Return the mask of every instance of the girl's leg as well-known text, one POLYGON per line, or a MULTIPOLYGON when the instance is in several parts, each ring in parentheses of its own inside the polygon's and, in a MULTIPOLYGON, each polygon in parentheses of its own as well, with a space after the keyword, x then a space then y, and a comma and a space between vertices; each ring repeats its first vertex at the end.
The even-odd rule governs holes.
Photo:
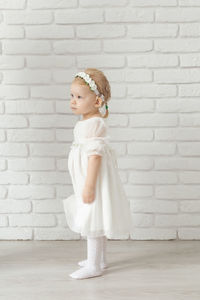
MULTIPOLYGON (((102 269, 104 269, 108 267, 106 257, 107 242, 107 238, 106 236, 102 236, 101 239, 102 246, 101 250, 102 248, 101 255, 101 261, 100 265, 102 269)), ((87 265, 88 261, 88 259, 81 261, 78 262, 79 265, 84 267, 85 266, 87 265)))
POLYGON ((88 262, 87 266, 84 267, 70 274, 71 277, 77 279, 81 279, 98 276, 101 276, 103 272, 102 271, 100 267, 101 254, 102 250, 102 243, 101 241, 102 237, 98 237, 94 238, 90 237, 87 237, 87 250, 88 262))
POLYGON ((107 268, 107 261, 106 257, 107 245, 107 237, 105 236, 103 236, 102 241, 102 249, 101 262, 104 268, 107 268))

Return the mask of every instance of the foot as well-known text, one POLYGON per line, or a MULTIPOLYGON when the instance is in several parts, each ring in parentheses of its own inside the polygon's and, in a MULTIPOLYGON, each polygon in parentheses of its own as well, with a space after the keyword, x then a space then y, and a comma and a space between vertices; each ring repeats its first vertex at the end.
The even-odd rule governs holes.
MULTIPOLYGON (((82 267, 88 266, 87 265, 87 260, 84 260, 77 263, 82 267)), ((100 265, 102 270, 103 269, 104 269, 108 267, 109 266, 105 263, 103 261, 100 265)))
POLYGON ((101 276, 103 273, 104 272, 100 269, 93 269, 86 266, 86 267, 81 268, 78 270, 74 272, 69 275, 70 276, 75 279, 83 279, 92 277, 101 276))

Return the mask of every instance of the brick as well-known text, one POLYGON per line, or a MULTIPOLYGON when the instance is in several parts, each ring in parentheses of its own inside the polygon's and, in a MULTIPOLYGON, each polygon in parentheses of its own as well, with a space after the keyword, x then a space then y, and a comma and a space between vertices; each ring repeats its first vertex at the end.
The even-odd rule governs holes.
POLYGON ((200 212, 200 201, 198 200, 192 200, 194 201, 189 200, 185 200, 180 202, 180 211, 182 212, 191 213, 195 213, 200 212))
POLYGON ((153 100, 149 99, 144 99, 143 97, 142 101, 137 99, 133 99, 131 100, 127 99, 123 100, 111 100, 108 105, 111 107, 112 113, 131 113, 136 112, 134 113, 143 112, 153 112, 154 110, 154 105, 153 100))
POLYGON ((155 140, 166 141, 192 141, 196 140, 196 141, 200 140, 199 129, 197 128, 176 128, 172 129, 171 128, 167 129, 155 129, 155 140))
POLYGON ((147 197, 151 197, 153 194, 153 187, 151 186, 146 185, 146 186, 144 185, 140 186, 134 185, 128 184, 130 185, 124 185, 125 192, 127 197, 132 197, 132 199, 134 194, 134 198, 137 197, 142 197, 140 198, 147 197))
POLYGON ((71 142, 73 138, 73 133, 71 129, 59 129, 57 130, 56 131, 56 140, 58 141, 62 141, 71 142))
POLYGON ((178 25, 176 24, 158 24, 154 23, 156 24, 140 24, 128 25, 127 28, 127 36, 136 38, 138 37, 142 38, 147 37, 176 37, 178 32, 178 25))
POLYGON ((197 172, 195 171, 188 171, 186 172, 187 171, 183 172, 179 175, 180 181, 182 183, 189 184, 187 183, 192 184, 199 184, 200 182, 200 180, 198 176, 197 177, 197 172))
POLYGON ((45 11, 18 11, 17 14, 14 10, 14 12, 5 12, 5 16, 4 16, 6 25, 7 24, 48 24, 52 22, 53 18, 52 13, 48 11, 49 12, 45 11))
POLYGON ((137 227, 147 227, 152 226, 154 222, 154 218, 153 215, 147 214, 133 214, 133 219, 131 220, 133 220, 132 224, 137 227))
POLYGON ((3 128, 22 128, 27 127, 28 124, 26 118, 25 118, 22 116, 6 116, 4 115, 0 117, 0 127, 3 128))
POLYGON ((49 83, 51 79, 51 74, 49 70, 19 70, 15 71, 5 71, 4 74, 4 82, 7 84, 42 84, 49 83))
POLYGON ((82 7, 89 7, 87 8, 94 7, 104 7, 102 8, 109 7, 122 6, 122 7, 126 5, 127 4, 127 0, 119 0, 121 1, 112 0, 106 1, 108 0, 100 0, 102 1, 96 0, 79 0, 79 5, 82 7))
POLYGON ((180 55, 180 66, 187 67, 196 67, 200 66, 200 54, 196 53, 192 53, 190 54, 186 54, 180 55))
POLYGON ((156 6, 154 7, 165 6, 177 6, 177 4, 176 0, 151 0, 151 2, 148 1, 150 0, 131 0, 130 3, 133 6, 145 7, 149 7, 156 6))
POLYGON ((181 114, 180 119, 180 126, 185 127, 189 126, 194 127, 199 126, 200 124, 199 118, 199 114, 193 114, 192 116, 187 114, 181 114))
MULTIPOLYGON (((2 170, 2 171, 6 169, 6 160, 4 159, 0 159, 0 170, 2 170)), ((0 195, 1 193, 1 188, 0 190, 0 195)))
POLYGON ((66 99, 66 93, 67 87, 64 85, 55 85, 51 84, 53 85, 36 86, 32 86, 31 89, 31 97, 35 98, 52 99, 66 99))
POLYGON ((166 97, 172 97, 176 96, 176 86, 172 85, 166 85, 168 84, 162 85, 157 84, 151 83, 153 84, 145 84, 141 85, 141 84, 128 85, 128 96, 135 97, 133 98, 140 97, 147 97, 151 98, 166 97))
POLYGON ((167 228, 159 229, 161 228, 157 228, 153 227, 155 228, 146 228, 134 229, 134 233, 131 234, 131 238, 135 240, 171 240, 176 239, 176 229, 167 228))
POLYGON ((199 215, 194 215, 192 219, 190 214, 181 214, 179 215, 168 215, 156 216, 155 219, 155 225, 159 227, 163 226, 166 227, 174 227, 181 226, 179 227, 186 226, 199 226, 200 224, 199 225, 200 220, 199 215))
POLYGON ((152 82, 153 78, 153 76, 152 71, 148 70, 142 70, 136 69, 138 70, 127 70, 125 73, 124 80, 127 82, 152 82))
POLYGON ((156 10, 156 12, 155 16, 156 22, 195 22, 200 20, 200 9, 198 8, 193 9, 192 7, 190 8, 183 8, 178 7, 174 8, 160 8, 156 10))
POLYGON ((153 49, 152 41, 148 40, 138 40, 128 39, 124 39, 122 40, 119 39, 115 40, 105 40, 103 44, 104 44, 104 51, 107 52, 130 52, 139 52, 137 51, 144 52, 149 51, 153 49))
POLYGON ((143 55, 141 54, 127 55, 128 66, 133 67, 151 67, 155 68, 168 67, 173 67, 178 66, 178 58, 176 55, 170 54, 160 54, 158 53, 154 54, 150 54, 148 53, 143 55))
MULTIPOLYGON (((54 109, 52 101, 29 101, 31 100, 26 101, 20 100, 22 101, 7 101, 5 104, 5 108, 7 113, 12 114, 29 114, 33 113, 38 114, 42 114, 42 118, 41 116, 37 116, 38 120, 42 119, 41 120, 41 123, 44 117, 43 114, 47 113, 45 114, 53 113, 54 111, 54 109)), ((52 118, 52 116, 48 117, 51 118, 52 118)))
MULTIPOLYGON (((72 81, 74 77, 77 72, 78 71, 73 68, 69 69, 71 70, 58 70, 54 72, 53 73, 52 75, 54 82, 62 83, 66 82, 70 84, 71 84, 72 81)), ((70 96, 70 91, 69 94, 70 96)))
POLYGON ((141 142, 139 143, 129 143, 128 146, 127 151, 128 149, 128 154, 143 155, 167 155, 167 156, 175 154, 176 145, 173 143, 169 143, 165 142, 165 143, 154 142, 150 143, 141 142))
POLYGON ((182 142, 183 143, 178 144, 178 151, 180 155, 185 156, 199 156, 200 150, 200 142, 196 141, 192 143, 192 148, 191 146, 191 142, 184 142, 186 143, 182 142))
POLYGON ((9 187, 8 194, 9 198, 17 199, 21 200, 26 199, 48 199, 52 198, 52 200, 55 196, 54 192, 54 188, 53 186, 33 185, 14 185, 9 187))
POLYGON ((164 200, 149 199, 145 200, 146 199, 138 199, 140 200, 135 199, 131 206, 133 212, 152 213, 158 213, 156 214, 163 213, 177 213, 178 211, 178 206, 176 202, 164 200))
POLYGON ((24 61, 23 57, 18 57, 2 55, 0 58, 0 69, 22 69, 24 66, 24 61))
POLYGON ((1 86, 0 88, 0 92, 1 98, 10 99, 27 99, 29 94, 28 91, 28 87, 13 85, 11 89, 9 85, 7 86, 1 86))
POLYGON ((185 37, 199 37, 200 35, 200 24, 199 24, 193 23, 195 24, 180 24, 180 36, 185 37))
POLYGON ((3 143, 0 148, 0 154, 1 156, 5 156, 10 157, 8 156, 19 157, 24 157, 28 155, 28 150, 26 145, 21 143, 3 143))
POLYGON ((122 158, 118 158, 118 165, 120 169, 128 170, 129 169, 130 171, 135 170, 149 170, 153 168, 153 160, 150 158, 132 158, 134 157, 129 158, 125 157, 120 157, 122 158))
POLYGON ((33 201, 33 212, 36 213, 59 213, 64 211, 62 201, 56 201, 56 199, 52 199, 54 200, 41 200, 43 201, 37 200, 33 201))
POLYGON ((29 213, 31 210, 31 202, 29 201, 11 200, 7 199, 4 201, 0 201, 0 209, 1 213, 25 213, 25 212, 29 213))
POLYGON ((121 37, 125 36, 125 26, 121 25, 100 24, 99 24, 92 26, 92 31, 91 29, 91 25, 80 25, 76 27, 76 31, 78 39, 79 38, 92 38, 90 39, 97 38, 112 38, 121 37))
POLYGON ((0 239, 3 240, 32 240, 33 238, 32 229, 26 228, 1 228, 0 231, 0 239))
POLYGON ((62 198, 62 199, 66 198, 73 193, 73 189, 72 185, 57 185, 56 188, 56 194, 58 198, 62 198))
POLYGON ((172 170, 176 171, 183 170, 200 170, 200 163, 199 159, 194 157, 195 158, 190 157, 189 161, 187 157, 183 158, 175 157, 177 158, 158 158, 156 159, 154 168, 157 170, 172 170))
POLYGON ((36 26, 38 27, 32 26, 26 27, 25 31, 26 33, 27 38, 32 39, 63 39, 74 38, 74 31, 72 26, 59 25, 44 25, 40 26, 36 26))
POLYGON ((34 171, 34 170, 38 171, 55 170, 55 163, 53 158, 46 158, 42 157, 44 158, 28 158, 22 159, 24 158, 13 159, 9 159, 8 162, 8 168, 14 171, 34 171))
POLYGON ((80 235, 78 234, 76 234, 69 229, 56 228, 52 228, 48 229, 49 228, 44 229, 40 228, 40 229, 38 228, 34 230, 34 234, 35 240, 80 240, 80 235))
POLYGON ((189 38, 183 38, 179 39, 169 39, 161 40, 163 39, 157 40, 155 40, 155 50, 158 52, 169 53, 174 52, 172 53, 187 52, 195 52, 199 51, 199 40, 194 38, 195 39, 189 38))
POLYGON ((48 2, 45 0, 28 0, 28 7, 30 7, 32 9, 55 9, 68 8, 72 8, 77 6, 77 0, 66 0, 68 1, 62 0, 63 1, 57 0, 48 0, 48 2))
POLYGON ((196 83, 198 84, 184 84, 186 85, 182 84, 182 86, 180 83, 179 88, 179 95, 185 97, 189 97, 187 96, 194 97, 199 97, 200 95, 200 84, 196 83))
POLYGON ((57 159, 56 164, 57 170, 62 171, 68 171, 68 159, 66 158, 62 159, 57 159))
POLYGON ((8 218, 9 217, 5 216, 2 215, 0 219, 0 227, 7 227, 8 225, 8 218))
POLYGON ((58 24, 66 24, 93 23, 102 23, 103 21, 103 10, 97 9, 89 9, 91 10, 83 9, 69 9, 66 11, 56 11, 55 14, 55 23, 58 24))
POLYGON ((199 82, 200 80, 200 70, 192 68, 190 69, 173 70, 175 69, 168 70, 155 70, 154 73, 154 81, 158 83, 190 83, 199 82))
POLYGON ((198 228, 179 228, 178 231, 178 238, 181 240, 199 240, 200 238, 200 229, 198 228))
POLYGON ((127 127, 128 125, 128 116, 121 114, 115 114, 117 115, 112 114, 112 117, 111 115, 109 121, 108 119, 109 126, 116 127, 118 126, 123 127, 127 127))
POLYGON ((198 0, 179 0, 179 6, 200 6, 200 1, 198 0))
POLYGON ((75 53, 79 54, 80 53, 91 53, 100 52, 101 48, 101 43, 100 41, 88 40, 87 41, 83 40, 70 40, 68 41, 59 41, 54 43, 54 52, 57 54, 62 54, 69 53, 73 54, 75 53))
POLYGON ((175 200, 182 199, 192 199, 190 200, 197 199, 198 201, 200 193, 200 188, 199 186, 195 186, 185 185, 186 186, 179 184, 181 185, 175 185, 159 186, 155 187, 155 194, 157 198, 163 199, 171 199, 175 200))
POLYGON ((65 156, 67 152, 69 152, 71 144, 72 143, 65 144, 67 143, 58 143, 54 142, 52 143, 48 143, 48 148, 47 145, 44 143, 37 143, 37 145, 29 143, 30 154, 32 157, 37 156, 54 157, 65 156))
POLYGON ((87 68, 89 64, 91 67, 102 68, 116 68, 123 67, 125 64, 125 57, 121 55, 95 55, 87 56, 89 55, 81 56, 78 55, 77 58, 77 66, 80 68, 87 68))
POLYGON ((7 134, 8 138, 8 141, 17 142, 15 141, 28 142, 35 141, 39 142, 43 141, 44 142, 53 141, 54 139, 54 134, 52 130, 32 129, 19 129, 21 130, 13 129, 14 130, 9 129, 7 134))
POLYGON ((30 172, 30 183, 33 184, 65 184, 70 183, 68 180, 69 176, 67 176, 66 172, 58 172, 54 171, 48 172, 40 171, 42 172, 30 172))
POLYGON ((1 25, 0 30, 0 38, 2 39, 6 38, 7 40, 8 38, 11 39, 24 38, 24 29, 22 27, 14 26, 10 27, 12 26, 7 26, 1 25))
POLYGON ((41 56, 38 55, 34 56, 30 56, 26 57, 27 67, 30 68, 47 68, 47 69, 51 67, 58 68, 69 68, 75 66, 75 57, 66 56, 60 55, 62 56, 56 55, 52 55, 54 56, 49 55, 41 56))
POLYGON ((149 22, 153 22, 153 10, 146 10, 138 8, 139 9, 131 8, 127 9, 125 8, 114 8, 110 9, 108 8, 105 12, 105 18, 106 22, 149 22))
POLYGON ((129 182, 135 184, 169 184, 178 183, 178 175, 172 172, 157 171, 141 172, 143 171, 138 172, 130 171, 129 182))
POLYGON ((9 223, 11 227, 16 227, 14 226, 21 227, 37 227, 41 226, 46 227, 51 227, 56 225, 56 221, 55 216, 51 215, 44 214, 40 215, 35 214, 25 215, 22 214, 18 215, 13 215, 9 216, 9 223))
POLYGON ((1 0, 0 3, 0 9, 23 9, 25 8, 25 4, 26 0, 8 0, 10 1, 5 0, 1 0))
POLYGON ((176 115, 172 114, 161 114, 155 113, 153 114, 139 114, 136 116, 130 116, 130 126, 135 127, 170 127, 177 126, 178 124, 178 118, 176 115))
POLYGON ((47 41, 28 41, 24 40, 26 41, 5 41, 3 45, 3 50, 4 54, 45 54, 49 54, 51 51, 50 43, 47 41))

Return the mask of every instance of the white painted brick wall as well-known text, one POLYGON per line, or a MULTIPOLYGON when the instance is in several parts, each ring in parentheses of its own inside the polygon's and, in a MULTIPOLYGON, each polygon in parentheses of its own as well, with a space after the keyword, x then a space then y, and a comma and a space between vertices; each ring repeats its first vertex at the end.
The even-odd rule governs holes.
POLYGON ((80 239, 80 235, 73 232, 68 228, 64 214, 62 200, 73 192, 71 181, 67 167, 67 160, 73 136, 72 131, 75 123, 79 118, 71 113, 69 106, 69 88, 73 75, 86 67, 94 67, 102 69, 110 80, 112 91, 112 98, 109 105, 110 111, 109 121, 112 146, 117 150, 120 174, 126 193, 131 205, 133 221, 132 239, 143 240, 200 239, 200 53, 200 0, 21 0, 0 0, 0 144, 0 240, 57 240, 80 239))

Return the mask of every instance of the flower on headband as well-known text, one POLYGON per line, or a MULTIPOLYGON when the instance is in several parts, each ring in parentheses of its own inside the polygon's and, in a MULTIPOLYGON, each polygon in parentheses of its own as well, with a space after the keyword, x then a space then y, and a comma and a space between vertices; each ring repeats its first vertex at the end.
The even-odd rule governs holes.
POLYGON ((95 92, 96 95, 100 94, 99 93, 96 85, 94 81, 94 80, 89 76, 90 75, 84 72, 80 72, 76 74, 75 77, 80 77, 84 79, 86 83, 90 86, 90 89, 95 92))

